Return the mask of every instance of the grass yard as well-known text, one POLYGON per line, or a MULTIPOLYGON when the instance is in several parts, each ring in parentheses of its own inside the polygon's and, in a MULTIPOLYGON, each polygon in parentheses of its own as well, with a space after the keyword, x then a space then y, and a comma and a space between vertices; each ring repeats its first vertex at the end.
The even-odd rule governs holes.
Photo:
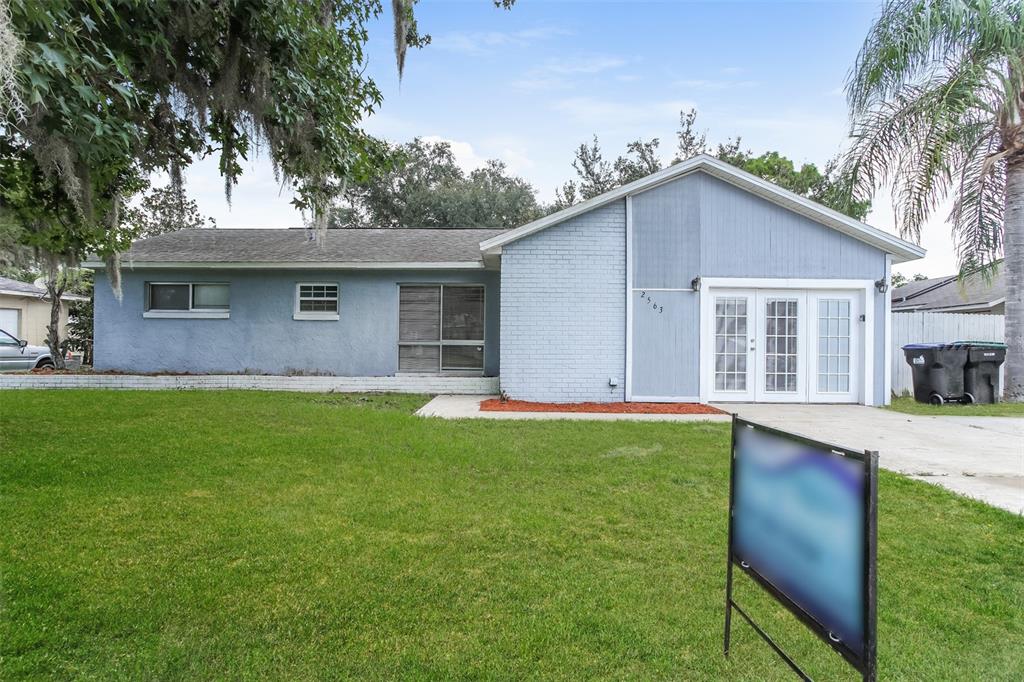
POLYGON ((912 397, 894 398, 888 409, 909 414, 932 416, 989 416, 1024 417, 1024 403, 1009 403, 1003 402, 992 404, 972 404, 966 405, 954 403, 938 406, 916 402, 912 397))
MULTIPOLYGON (((0 662, 3 678, 263 679, 354 678, 546 678, 791 680, 791 673, 738 617, 730 660, 721 656, 727 493, 728 425, 607 422, 439 421, 412 417, 422 397, 226 392, 0 391, 2 619, 0 623, 0 662)), ((880 484, 879 670, 881 680, 1024 680, 1024 519, 883 471, 880 484)), ((737 597, 817 679, 858 679, 836 655, 740 575, 737 597)))

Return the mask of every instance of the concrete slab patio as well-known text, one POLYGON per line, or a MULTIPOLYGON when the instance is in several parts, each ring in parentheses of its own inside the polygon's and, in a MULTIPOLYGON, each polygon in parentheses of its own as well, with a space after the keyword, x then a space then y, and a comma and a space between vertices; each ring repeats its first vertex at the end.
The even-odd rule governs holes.
POLYGON ((480 406, 481 401, 499 396, 453 395, 438 395, 419 410, 416 414, 426 417, 438 417, 450 419, 473 418, 508 420, 562 420, 566 419, 602 421, 619 420, 642 421, 674 421, 678 422, 695 421, 712 421, 727 422, 731 420, 731 416, 726 414, 660 414, 547 412, 481 411, 480 406))
POLYGON ((880 466, 916 479, 926 481, 1018 514, 1024 514, 1024 418, 994 417, 919 416, 865 406, 752 404, 716 406, 750 420, 846 447, 878 450, 880 466))

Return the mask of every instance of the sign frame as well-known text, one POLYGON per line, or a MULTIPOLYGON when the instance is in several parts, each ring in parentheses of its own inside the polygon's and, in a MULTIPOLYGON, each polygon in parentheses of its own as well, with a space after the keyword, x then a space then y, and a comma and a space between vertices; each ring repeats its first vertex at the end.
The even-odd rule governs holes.
POLYGON ((864 682, 876 682, 877 632, 877 502, 878 452, 869 450, 856 450, 819 441, 740 418, 733 414, 731 435, 727 570, 726 582, 725 625, 723 647, 725 656, 729 655, 732 610, 738 612, 800 678, 808 681, 812 679, 797 664, 733 599, 733 570, 735 565, 748 576, 860 673, 864 682), (751 566, 740 560, 734 553, 734 524, 737 432, 741 429, 752 429, 862 463, 864 476, 863 497, 863 564, 861 575, 864 599, 862 619, 864 626, 863 646, 861 651, 854 650, 832 634, 829 629, 751 566))

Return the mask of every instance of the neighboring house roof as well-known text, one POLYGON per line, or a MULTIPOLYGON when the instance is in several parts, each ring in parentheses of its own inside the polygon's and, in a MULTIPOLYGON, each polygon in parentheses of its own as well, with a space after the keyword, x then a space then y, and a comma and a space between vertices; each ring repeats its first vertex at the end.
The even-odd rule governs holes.
POLYGON ((699 155, 627 184, 513 230, 483 241, 479 247, 485 251, 495 251, 505 245, 603 205, 643 191, 693 172, 702 171, 731 184, 889 253, 896 263, 922 258, 926 253, 923 248, 796 194, 708 155, 699 155))
POLYGON ((1005 302, 1006 290, 1004 274, 1001 269, 988 280, 980 273, 969 274, 962 281, 955 275, 912 282, 891 290, 892 312, 926 311, 965 312, 985 312, 1005 302))
MULTIPOLYGON (((479 247, 480 241, 501 235, 502 229, 404 228, 382 229, 329 229, 319 244, 313 231, 305 229, 222 229, 189 229, 164 234, 135 242, 129 251, 121 255, 122 266, 130 268, 211 267, 268 267, 378 269, 395 268, 484 268, 483 257, 479 247)), ((102 263, 92 259, 86 267, 103 268, 102 263)))
MULTIPOLYGON (((0 277, 0 295, 7 295, 45 299, 47 295, 46 289, 37 285, 4 277, 0 277)), ((68 301, 83 301, 88 300, 88 297, 75 294, 65 294, 61 296, 61 300, 68 301)))

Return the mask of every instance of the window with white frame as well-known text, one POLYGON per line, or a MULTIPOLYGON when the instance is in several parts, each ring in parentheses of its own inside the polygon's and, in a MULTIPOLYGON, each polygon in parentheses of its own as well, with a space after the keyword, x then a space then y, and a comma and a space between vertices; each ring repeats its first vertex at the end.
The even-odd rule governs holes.
POLYGON ((148 282, 145 286, 145 300, 144 317, 174 317, 225 318, 229 316, 230 308, 230 288, 228 283, 204 282, 148 282))
POLYGON ((339 320, 339 285, 335 283, 324 283, 297 283, 294 315, 294 319, 307 320, 339 320))
POLYGON ((482 372, 484 363, 484 285, 401 285, 399 295, 399 372, 438 372, 447 371, 482 372))

